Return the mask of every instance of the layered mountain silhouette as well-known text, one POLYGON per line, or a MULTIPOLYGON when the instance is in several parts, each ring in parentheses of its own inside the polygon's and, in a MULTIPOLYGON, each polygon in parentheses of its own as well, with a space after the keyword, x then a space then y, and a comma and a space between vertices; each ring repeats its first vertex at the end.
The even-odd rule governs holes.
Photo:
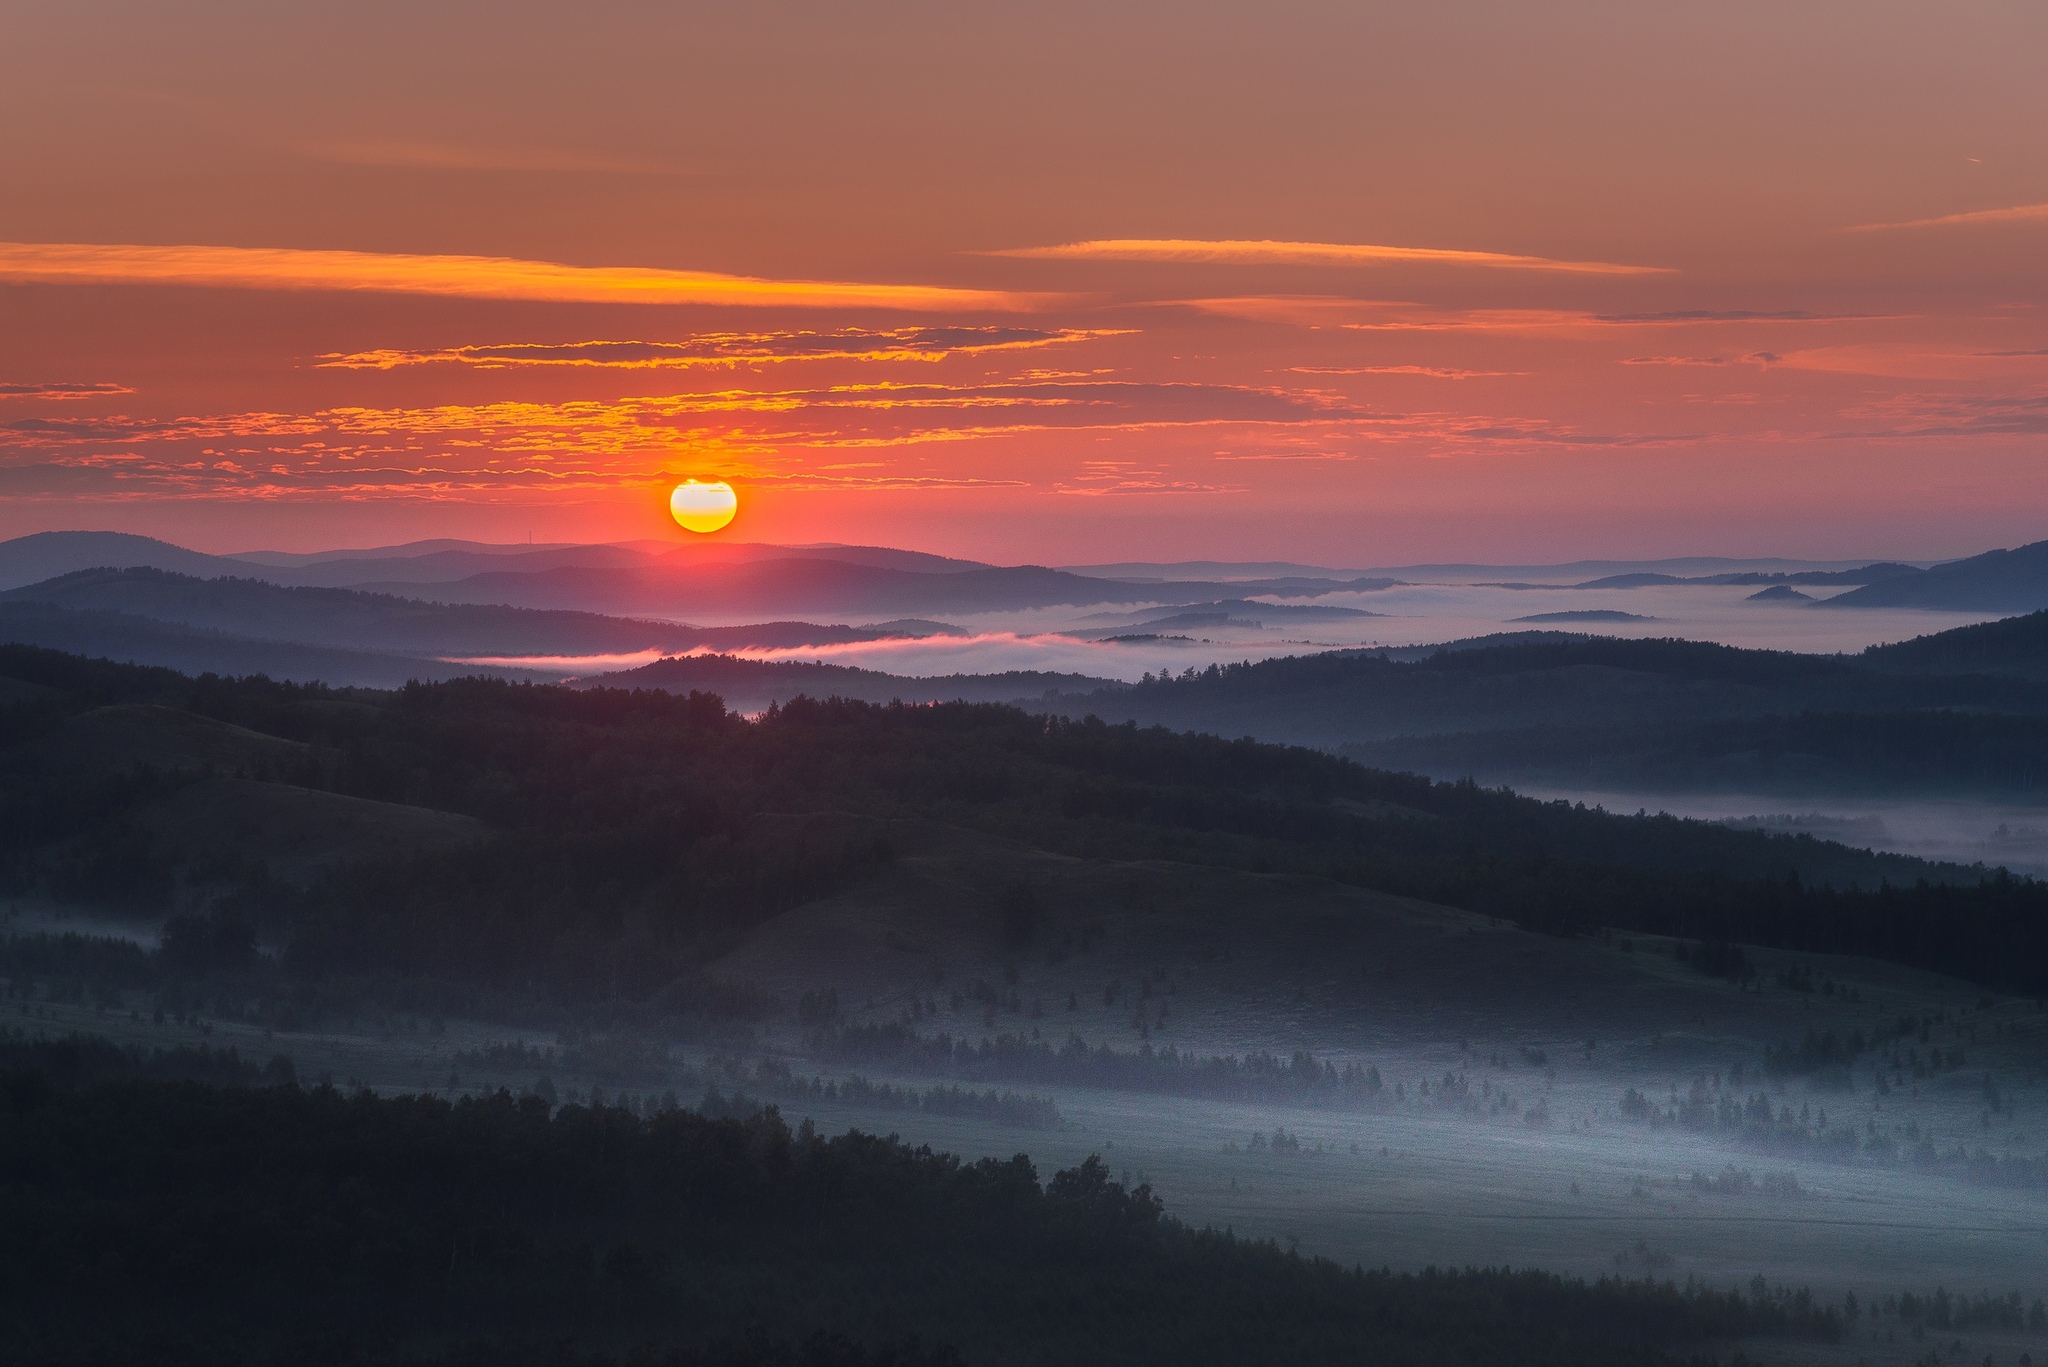
POLYGON ((2048 608, 2048 540, 1941 564, 1912 574, 1889 577, 1826 600, 1827 607, 1902 607, 1967 611, 2028 613, 2048 608))
POLYGON ((1251 580, 1122 581, 1037 566, 1000 567, 887 548, 836 546, 783 547, 739 543, 676 547, 652 544, 528 548, 439 543, 305 557, 259 552, 241 556, 208 556, 150 538, 99 532, 43 533, 0 544, 0 588, 20 587, 88 568, 153 568, 202 577, 243 577, 287 587, 349 588, 438 602, 671 618, 837 614, 872 616, 960 615, 1051 607, 1185 602, 1278 593, 1301 597, 1388 586, 1387 580, 1289 576, 1251 580))
POLYGON ((945 632, 945 624, 907 621, 869 628, 782 621, 735 627, 709 628, 572 611, 445 603, 344 589, 281 586, 251 578, 203 578, 154 569, 88 569, 0 593, 0 603, 35 603, 76 611, 127 613, 178 625, 258 639, 433 656, 569 656, 837 644, 945 632))

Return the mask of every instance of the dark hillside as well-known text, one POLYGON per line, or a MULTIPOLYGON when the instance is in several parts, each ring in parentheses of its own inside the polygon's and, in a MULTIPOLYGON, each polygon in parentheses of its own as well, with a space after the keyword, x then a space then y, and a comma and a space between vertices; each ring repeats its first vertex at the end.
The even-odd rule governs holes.
POLYGON ((1954 629, 1893 644, 1869 647, 1859 658, 1860 663, 1883 670, 1928 674, 1994 674, 2048 681, 2048 610, 1954 629))
POLYGON ((1409 661, 1390 659, 1380 652, 1345 651, 1209 668, 1120 688, 1046 700, 1060 711, 1323 747, 1409 736, 1575 726, 1666 725, 1723 717, 1764 716, 1810 711, 1881 712, 1947 707, 2031 714, 2048 713, 2048 688, 2022 679, 1888 675, 1836 657, 1752 650, 1679 640, 1582 637, 1440 650, 1409 661))
POLYGON ((1884 957, 2024 991, 2048 989, 2048 887, 1820 842, 1666 818, 1633 818, 1372 769, 1308 750, 1040 716, 997 705, 888 706, 802 699, 746 722, 708 693, 556 689, 467 679, 378 694, 129 670, 21 648, 0 648, 0 673, 66 691, 69 701, 30 701, 0 758, 7 868, 14 884, 166 903, 174 888, 218 888, 212 916, 237 918, 285 945, 285 966, 303 977, 402 975, 549 1002, 655 1002, 748 927, 877 874, 895 851, 831 814, 936 821, 1084 859, 1144 860, 1321 877, 1573 934, 1605 926, 1884 957), (345 865, 303 891, 217 862, 201 884, 180 840, 146 838, 170 775, 82 776, 43 764, 33 741, 72 712, 142 700, 299 744, 260 780, 470 818, 494 832, 487 841, 345 865))
MULTIPOLYGON (((1835 1340, 1843 1315, 1802 1295, 1759 1296, 1617 1280, 1588 1284, 1534 1271, 1390 1273, 1348 1269, 1178 1223, 1147 1186, 1126 1187, 1096 1158, 1042 1183, 1028 1157, 972 1162, 852 1131, 834 1139, 790 1131, 774 1112, 716 1120, 669 1108, 550 1107, 538 1098, 467 1101, 138 1082, 69 1089, 42 1072, 12 1070, 0 1085, 0 1326, 15 1364, 265 1361, 349 1364, 403 1360, 581 1363, 572 1340, 600 1350, 654 1342, 693 1348, 752 1335, 790 1343, 821 1332, 875 1345, 916 1337, 984 1364, 1656 1364, 1691 1344, 1757 1334, 1835 1340)), ((909 1367, 959 1361, 944 1349, 912 1349, 881 1359, 909 1367)), ((827 1362, 864 1363, 849 1346, 827 1362)))

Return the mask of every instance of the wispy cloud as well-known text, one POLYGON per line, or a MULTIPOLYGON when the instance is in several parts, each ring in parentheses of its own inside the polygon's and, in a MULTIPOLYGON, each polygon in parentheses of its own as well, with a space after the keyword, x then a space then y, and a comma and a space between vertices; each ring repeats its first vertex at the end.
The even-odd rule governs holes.
POLYGON ((1502 377, 1526 374, 1522 372, 1479 370, 1405 364, 1399 365, 1345 367, 1333 366, 1296 366, 1288 368, 1289 373, 1320 375, 1408 375, 1457 380, 1486 377, 1502 377))
POLYGON ((363 291, 534 301, 848 308, 859 307, 917 311, 1026 309, 1040 301, 1040 296, 930 286, 771 279, 707 272, 640 267, 589 267, 508 258, 203 246, 0 243, 0 280, 23 282, 149 284, 275 290, 363 291))
POLYGON ((60 382, 35 384, 25 383, 0 383, 0 399, 13 398, 26 398, 60 400, 81 399, 134 393, 130 387, 112 383, 69 383, 60 382))
POLYGON ((1211 456, 1213 460, 1228 462, 1264 462, 1287 461, 1332 462, 1351 462, 1359 459, 1354 453, 1324 450, 1306 451, 1219 452, 1211 456))
POLYGON ((1619 363, 1634 366, 1715 367, 1739 364, 1752 364, 1767 366, 1783 359, 1779 354, 1767 351, 1759 351, 1740 356, 1649 355, 1625 358, 1619 363))
POLYGON ((571 343, 512 343, 417 350, 386 349, 321 355, 317 363, 323 368, 386 370, 417 365, 458 364, 485 369, 550 366, 638 369, 663 369, 800 360, 935 361, 954 355, 1032 348, 1129 334, 1129 329, 1034 329, 1011 327, 940 327, 867 330, 734 332, 700 334, 683 341, 596 340, 571 343))
POLYGON ((1867 232, 1929 227, 1956 226, 2021 222, 2048 221, 2048 203, 2037 203, 1973 211, 1900 221, 1854 225, 1846 231, 1867 232))
POLYGON ((1726 323, 1774 322, 1852 321, 1856 319, 1842 315, 1817 315, 1801 310, 1764 311, 1760 310, 1715 310, 1693 309, 1649 312, 1592 315, 1593 320, 1601 323, 1647 325, 1663 324, 1678 325, 1726 323))
POLYGON ((2021 394, 1970 396, 1907 393, 1893 396, 1871 406, 1864 413, 1885 423, 1883 429, 1849 431, 1833 434, 1839 437, 1918 438, 1943 437, 2014 437, 2037 438, 2048 434, 2048 394, 2021 394))
POLYGON ((1108 239, 989 251, 985 255, 1037 259, 1134 261, 1185 263, 1309 265, 1348 267, 1417 262, 1494 268, 1613 275, 1670 274, 1670 268, 1604 262, 1572 261, 1536 256, 1469 250, 1385 245, 1256 240, 1108 239))
POLYGON ((364 137, 311 140, 291 144, 292 150, 311 159, 344 164, 423 169, 658 175, 690 174, 686 168, 650 159, 637 159, 559 148, 484 146, 427 142, 404 139, 364 137))
POLYGON ((1406 301, 1350 298, 1340 296, 1271 294, 1174 300, 1171 304, 1247 321, 1367 331, 1466 331, 1528 336, 1590 335, 1619 328, 1679 328, 1781 324, 1827 324, 1873 320, 1871 315, 1816 314, 1798 310, 1726 310, 1686 309, 1606 314, 1564 309, 1498 308, 1449 308, 1406 301))

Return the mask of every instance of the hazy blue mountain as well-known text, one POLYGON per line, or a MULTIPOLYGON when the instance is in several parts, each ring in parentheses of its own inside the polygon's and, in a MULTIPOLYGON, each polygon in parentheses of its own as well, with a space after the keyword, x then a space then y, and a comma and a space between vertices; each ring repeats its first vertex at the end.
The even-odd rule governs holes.
POLYGON ((243 637, 435 657, 622 654, 647 650, 766 648, 847 643, 948 630, 942 624, 921 623, 865 628, 786 621, 711 629, 577 612, 438 603, 345 589, 280 586, 249 578, 201 578, 141 568, 122 570, 86 570, 0 593, 0 601, 34 602, 83 611, 114 611, 243 637))
POLYGON ((0 590, 34 583, 87 568, 142 566, 208 576, 249 572, 246 567, 233 559, 194 552, 154 538, 114 532, 71 531, 38 533, 0 542, 0 590))
POLYGON ((926 574, 941 574, 987 567, 975 562, 888 548, 847 546, 795 547, 764 544, 719 542, 702 544, 570 545, 530 549, 517 546, 422 543, 429 549, 395 548, 390 552, 355 552, 298 558, 298 563, 285 564, 279 556, 262 554, 246 557, 258 576, 281 583, 335 587, 368 585, 445 584, 489 573, 534 573, 566 568, 656 571, 717 564, 741 564, 769 560, 828 560, 926 574))
POLYGON ((1910 676, 1879 672, 1840 658, 1742 649, 1705 643, 1585 637, 1560 641, 1472 646, 1401 660, 1379 651, 1342 651, 1234 665, 1095 698, 1062 700, 1071 707, 1187 729, 1327 746, 1403 736, 1544 726, 1661 722, 1818 710, 1870 712, 1925 707, 1966 707, 2021 712, 2048 712, 2048 689, 2017 679, 1910 676))
POLYGON ((1963 611, 2034 612, 2048 607, 2048 540, 2008 550, 1997 550, 1965 559, 1940 564, 1916 574, 1897 576, 1857 588, 1825 601, 1828 607, 1909 607, 1963 611))
POLYGON ((160 666, 190 674, 253 675, 346 687, 396 688, 411 680, 439 680, 471 675, 542 680, 560 678, 563 671, 493 669, 368 650, 355 650, 255 639, 112 611, 76 611, 38 602, 0 601, 0 642, 31 645, 129 664, 160 666))
POLYGON ((417 594, 440 601, 586 610, 617 614, 674 615, 812 613, 948 615, 1047 607, 1212 599, 1260 592, 1284 592, 1304 596, 1352 589, 1353 585, 1336 580, 1217 583, 1136 584, 1086 577, 1036 566, 967 569, 935 574, 825 559, 774 560, 661 565, 627 570, 564 568, 528 574, 496 571, 441 585, 365 584, 366 589, 417 594))

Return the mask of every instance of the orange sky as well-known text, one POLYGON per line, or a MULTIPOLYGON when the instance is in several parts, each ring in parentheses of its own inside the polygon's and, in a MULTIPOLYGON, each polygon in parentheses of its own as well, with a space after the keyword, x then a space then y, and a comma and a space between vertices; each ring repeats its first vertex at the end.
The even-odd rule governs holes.
POLYGON ((0 536, 68 526, 144 531, 212 550, 378 544, 436 535, 549 541, 666 536, 665 491, 684 476, 731 479, 744 500, 730 537, 887 543, 1006 561, 1269 557, 1343 564, 1697 553, 1937 557, 2048 537, 2048 83, 2048 9, 2024 4, 944 4, 160 6, 69 1, 9 5, 0 38, 0 536))

